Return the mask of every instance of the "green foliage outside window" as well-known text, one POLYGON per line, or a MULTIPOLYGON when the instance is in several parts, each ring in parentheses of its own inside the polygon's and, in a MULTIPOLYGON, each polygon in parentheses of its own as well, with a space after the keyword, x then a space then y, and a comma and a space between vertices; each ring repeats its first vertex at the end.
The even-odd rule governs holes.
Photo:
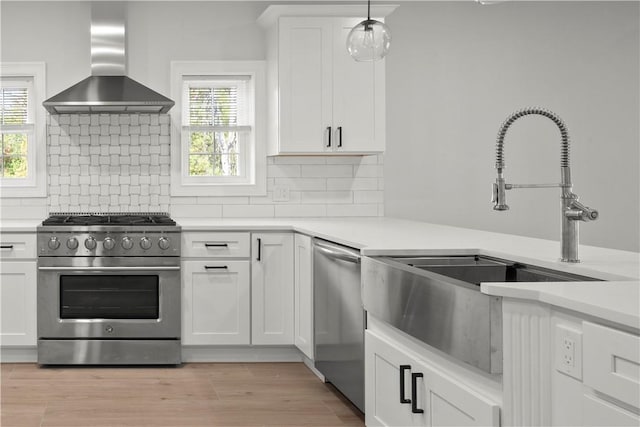
POLYGON ((27 178, 27 135, 16 133, 14 134, 2 134, 2 177, 7 178, 27 178))
MULTIPOLYGON (((189 136, 189 176, 213 176, 222 177, 239 176, 239 153, 238 132, 226 130, 222 131, 210 130, 212 131, 190 131, 189 136)), ((237 125, 237 89, 233 87, 191 87, 189 91, 190 113, 190 125, 206 127, 232 127, 237 125)))
MULTIPOLYGON (((1 147, 0 176, 4 178, 26 178, 28 170, 27 163, 27 156, 28 138, 27 134, 19 130, 10 133, 5 131, 1 135, 1 147)), ((28 94, 27 89, 22 87, 3 87, 0 91, 0 125, 19 126, 27 124, 28 94)))

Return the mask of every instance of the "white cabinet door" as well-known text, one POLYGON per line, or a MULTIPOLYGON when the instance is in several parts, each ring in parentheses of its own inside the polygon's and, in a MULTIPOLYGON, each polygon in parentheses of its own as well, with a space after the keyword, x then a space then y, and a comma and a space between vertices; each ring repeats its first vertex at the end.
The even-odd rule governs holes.
POLYGON ((413 414, 411 408, 411 373, 416 371, 418 364, 417 360, 401 350, 398 346, 378 335, 368 330, 365 333, 365 416, 366 426, 417 426, 426 425, 424 414, 413 414))
POLYGON ((313 279, 311 237, 300 234, 295 234, 294 244, 294 341, 296 346, 310 359, 314 359, 313 342, 313 289, 312 285, 313 279))
POLYGON ((35 346, 37 341, 36 320, 36 292, 37 270, 36 261, 1 261, 0 266, 0 345, 5 346, 35 346))
POLYGON ((332 150, 328 145, 330 135, 328 129, 332 124, 332 20, 325 18, 294 18, 284 17, 280 19, 279 38, 279 62, 280 138, 279 153, 321 153, 332 150))
POLYGON ((362 19, 358 18, 339 18, 334 20, 333 31, 333 125, 337 132, 334 137, 334 151, 349 153, 356 153, 379 152, 384 151, 385 131, 385 60, 369 62, 356 62, 348 53, 345 42, 350 31, 362 19))
POLYGON ((423 374, 423 378, 418 378, 413 382, 421 388, 423 393, 417 393, 422 403, 419 407, 423 409, 427 419, 427 425, 434 426, 491 426, 498 427, 500 423, 500 409, 498 405, 471 389, 461 382, 451 377, 444 371, 423 364, 418 368, 423 374))
POLYGON ((273 345, 294 344, 294 264, 293 237, 292 233, 253 233, 252 238, 252 277, 251 281, 252 297, 252 327, 251 340, 252 344, 273 345))
POLYGON ((182 340, 184 345, 205 345, 209 344, 232 345, 250 344, 250 268, 249 261, 205 260, 191 260, 182 262, 183 286, 183 333, 182 340))
POLYGON ((368 330, 365 335, 365 367, 366 425, 371 426, 487 426, 499 427, 500 423, 500 409, 497 404, 450 375, 445 370, 436 368, 395 341, 368 330))

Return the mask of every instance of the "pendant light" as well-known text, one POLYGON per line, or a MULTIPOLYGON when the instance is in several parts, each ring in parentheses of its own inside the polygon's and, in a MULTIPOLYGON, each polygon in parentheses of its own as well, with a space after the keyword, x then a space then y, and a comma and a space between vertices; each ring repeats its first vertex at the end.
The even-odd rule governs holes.
POLYGON ((357 61, 374 61, 382 59, 389 51, 391 39, 391 34, 389 29, 384 23, 370 18, 370 0, 368 0, 367 11, 367 19, 359 23, 349 33, 347 39, 347 49, 352 58, 357 61))

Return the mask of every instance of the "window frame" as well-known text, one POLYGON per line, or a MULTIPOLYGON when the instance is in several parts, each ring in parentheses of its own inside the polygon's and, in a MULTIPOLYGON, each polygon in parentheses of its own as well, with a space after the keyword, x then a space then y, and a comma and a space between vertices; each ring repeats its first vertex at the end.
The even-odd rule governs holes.
POLYGON ((171 119, 171 196, 251 196, 266 195, 266 145, 265 134, 266 90, 265 61, 171 61, 171 97, 176 102, 170 113, 171 119), (210 76, 218 78, 226 76, 249 76, 254 99, 253 108, 249 110, 251 130, 247 139, 245 160, 247 169, 246 180, 236 179, 188 176, 188 169, 188 132, 183 126, 184 103, 183 96, 185 82, 199 78, 205 79, 210 76))
POLYGON ((47 177, 46 154, 47 149, 46 140, 46 111, 42 105, 46 95, 46 67, 44 62, 2 62, 0 66, 0 76, 10 78, 31 80, 31 90, 29 94, 29 101, 32 105, 27 114, 33 118, 32 125, 33 129, 31 133, 32 140, 29 141, 27 156, 28 177, 24 179, 16 178, 7 179, 0 176, 0 198, 18 197, 23 198, 45 197, 47 193, 47 177))

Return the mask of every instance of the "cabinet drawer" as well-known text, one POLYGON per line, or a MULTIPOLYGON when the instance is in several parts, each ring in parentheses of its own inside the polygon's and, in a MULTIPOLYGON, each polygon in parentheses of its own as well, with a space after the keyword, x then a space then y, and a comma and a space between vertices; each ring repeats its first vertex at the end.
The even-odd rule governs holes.
POLYGON ((36 233, 5 233, 0 235, 0 259, 34 259, 37 257, 36 244, 36 233))
POLYGON ((250 232, 182 232, 182 257, 231 258, 248 258, 250 255, 250 232))
POLYGON ((614 426, 619 427, 623 426, 636 427, 640 424, 640 417, 610 403, 589 395, 583 395, 583 426, 601 427, 608 426, 614 426))
POLYGON ((640 407, 640 337, 613 329, 588 322, 583 322, 583 356, 584 384, 598 391, 635 407, 640 407))

